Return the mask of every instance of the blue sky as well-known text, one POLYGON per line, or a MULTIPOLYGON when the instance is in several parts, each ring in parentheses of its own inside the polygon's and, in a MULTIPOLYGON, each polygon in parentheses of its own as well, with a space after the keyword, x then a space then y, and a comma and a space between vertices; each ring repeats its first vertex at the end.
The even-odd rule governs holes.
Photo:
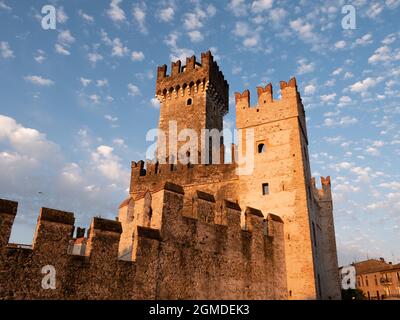
POLYGON ((19 201, 19 210, 11 241, 31 243, 39 207, 46 206, 75 211, 78 225, 87 226, 94 215, 110 218, 116 217, 118 204, 126 196, 129 182, 130 161, 144 158, 148 145, 145 140, 146 131, 157 126, 159 110, 154 100, 156 66, 211 49, 230 85, 230 111, 224 122, 231 127, 234 123, 234 92, 251 89, 253 104, 257 85, 273 82, 275 94, 279 94, 279 81, 296 76, 307 113, 312 171, 314 175, 331 175, 333 180, 336 230, 340 264, 368 257, 382 257, 400 263, 400 172, 398 162, 400 155, 400 83, 400 37, 399 26, 400 0, 372 1, 281 1, 277 0, 185 1, 170 0, 140 1, 117 0, 23 1, 0 0, 0 197, 19 201), (52 3, 57 9, 57 30, 43 30, 41 26, 41 7, 52 3), (340 12, 345 4, 352 4, 356 9, 357 25, 355 30, 344 30, 340 24, 344 15, 340 12))

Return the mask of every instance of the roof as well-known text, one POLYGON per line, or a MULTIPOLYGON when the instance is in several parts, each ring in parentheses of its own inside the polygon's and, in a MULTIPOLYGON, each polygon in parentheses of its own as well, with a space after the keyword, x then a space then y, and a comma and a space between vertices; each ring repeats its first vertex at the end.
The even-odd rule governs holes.
POLYGON ((372 273, 388 271, 393 270, 400 269, 400 264, 393 265, 393 264, 388 263, 383 260, 370 259, 365 261, 359 262, 352 264, 355 266, 357 274, 361 274, 372 273))

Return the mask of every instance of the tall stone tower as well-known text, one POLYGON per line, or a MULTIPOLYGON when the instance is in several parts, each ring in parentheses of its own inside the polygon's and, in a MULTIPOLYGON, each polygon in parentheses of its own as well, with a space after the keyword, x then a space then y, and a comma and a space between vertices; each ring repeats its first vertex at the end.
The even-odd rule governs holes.
MULTIPOLYGON (((174 136, 176 132, 179 133, 184 129, 192 129, 197 133, 199 150, 201 152, 203 129, 216 129, 222 132, 223 126, 223 117, 228 111, 229 93, 229 86, 213 57, 210 51, 201 54, 201 63, 196 62, 196 57, 187 58, 185 67, 180 61, 173 62, 171 68, 171 74, 167 76, 167 66, 165 65, 158 67, 156 87, 156 95, 161 105, 160 110, 159 129, 166 134, 167 141, 161 142, 158 146, 158 151, 165 146, 165 142, 169 145, 178 138, 174 136), (176 122, 176 130, 170 127, 176 122)), ((177 152, 186 143, 185 136, 176 145, 177 152)), ((166 150, 167 157, 175 152, 166 146, 166 150)), ((169 156, 169 163, 177 161, 169 156)), ((208 144, 209 140, 204 142, 208 144)))
MULTIPOLYGON (((285 224, 285 249, 287 273, 288 297, 293 299, 338 298, 337 286, 333 289, 333 293, 328 292, 328 288, 323 292, 321 282, 323 267, 323 262, 333 264, 328 268, 331 272, 337 269, 337 259, 329 261, 319 254, 318 239, 322 238, 318 207, 319 203, 314 198, 314 191, 312 187, 308 149, 308 140, 304 108, 297 88, 296 79, 292 78, 289 83, 281 82, 281 100, 273 99, 272 85, 258 88, 258 104, 254 107, 250 107, 250 93, 247 89, 241 94, 236 92, 236 123, 238 129, 254 130, 254 170, 250 175, 239 175, 239 203, 243 206, 252 205, 258 208, 264 213, 275 212, 282 218, 285 224)), ((240 149, 244 152, 250 147, 246 144, 245 134, 239 140, 240 149)), ((334 240, 334 232, 330 229, 327 237, 334 240)), ((324 210, 325 214, 329 215, 328 210, 324 210)), ((336 244, 333 251, 336 253, 336 244)))

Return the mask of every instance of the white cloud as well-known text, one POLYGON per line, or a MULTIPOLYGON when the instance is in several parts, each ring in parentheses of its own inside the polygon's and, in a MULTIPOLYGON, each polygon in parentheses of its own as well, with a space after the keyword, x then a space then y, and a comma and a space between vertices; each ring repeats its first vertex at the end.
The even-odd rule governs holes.
POLYGON ((382 147, 386 144, 384 143, 386 142, 379 140, 373 142, 373 147, 381 148, 382 147))
POLYGON ((400 190, 400 182, 392 181, 394 182, 389 182, 381 183, 379 186, 383 188, 393 189, 394 190, 400 190))
POLYGON ((88 53, 88 60, 92 63, 90 64, 94 65, 99 61, 103 60, 103 56, 100 54, 96 52, 91 52, 93 53, 88 53))
POLYGON ((316 90, 316 86, 312 84, 307 85, 304 89, 304 91, 305 95, 309 96, 314 94, 316 90))
POLYGON ((184 27, 189 30, 198 29, 203 27, 203 23, 202 21, 206 16, 204 11, 199 11, 201 12, 191 13, 186 13, 184 17, 184 27))
POLYGON ((299 65, 297 69, 297 73, 301 75, 302 74, 304 74, 312 72, 315 70, 315 63, 313 62, 307 63, 309 62, 305 59, 301 59, 298 61, 299 65))
POLYGON ((215 14, 217 13, 217 11, 216 7, 211 4, 209 4, 206 9, 206 10, 208 17, 212 17, 216 15, 215 14))
POLYGON ((128 94, 132 96, 136 96, 140 95, 140 89, 135 85, 131 83, 129 83, 128 86, 128 94))
POLYGON ((164 21, 165 22, 169 22, 173 20, 174 18, 174 14, 175 12, 173 7, 168 7, 161 10, 160 9, 159 16, 160 20, 164 21))
POLYGON ((400 4, 400 0, 386 0, 385 2, 386 6, 390 9, 394 9, 397 8, 400 4))
POLYGON ((366 34, 360 38, 357 39, 355 43, 356 46, 364 46, 372 43, 373 42, 372 38, 372 34, 368 33, 369 34, 366 34))
POLYGON ((34 60, 39 63, 41 63, 46 59, 45 54, 45 52, 44 51, 39 49, 39 51, 38 49, 35 57, 34 55, 34 60))
POLYGON ((109 116, 108 114, 104 116, 105 119, 109 121, 114 123, 118 121, 118 117, 114 117, 110 115, 109 116))
POLYGON ((251 7, 253 12, 258 13, 265 11, 271 8, 273 4, 273 0, 256 0, 255 2, 254 0, 251 7))
POLYGON ((341 170, 340 169, 348 170, 352 168, 353 166, 353 164, 348 162, 342 162, 340 163, 339 163, 336 165, 337 169, 341 170))
POLYGON ((356 186, 354 186, 349 183, 345 183, 343 184, 338 184, 334 186, 334 192, 341 192, 345 193, 350 194, 350 193, 359 192, 361 188, 356 186))
POLYGON ((32 83, 36 85, 43 86, 50 86, 54 85, 54 81, 53 81, 49 79, 44 78, 40 76, 33 75, 29 75, 24 77, 24 80, 32 83))
POLYGON ((92 81, 91 79, 87 79, 82 77, 80 79, 81 84, 85 87, 87 87, 92 81))
POLYGON ((203 35, 200 31, 196 30, 192 30, 194 31, 189 31, 188 34, 189 37, 191 42, 195 42, 194 43, 203 41, 204 40, 204 36, 203 35))
POLYGON ((306 41, 315 40, 316 36, 313 31, 313 25, 307 22, 300 18, 290 22, 290 28, 297 32, 301 39, 302 39, 306 41))
POLYGON ((109 17, 113 22, 117 22, 117 23, 125 21, 126 18, 125 13, 119 6, 119 4, 123 1, 121 0, 112 0, 110 4, 110 8, 107 11, 107 13, 109 17))
POLYGON ((254 35, 254 36, 249 37, 243 40, 243 45, 248 48, 257 46, 259 42, 259 37, 258 35, 254 35))
POLYGON ((197 7, 195 11, 186 13, 183 18, 183 24, 186 29, 190 31, 193 30, 198 30, 202 28, 206 19, 208 19, 212 17, 216 14, 216 8, 212 5, 208 5, 205 9, 206 10, 201 9, 203 8, 197 7))
POLYGON ((335 43, 335 48, 337 49, 341 49, 345 48, 347 44, 346 41, 342 40, 339 41, 335 43))
POLYGON ((156 98, 152 98, 150 101, 151 106, 156 109, 159 109, 160 105, 160 103, 158 99, 156 98))
POLYGON ((392 33, 387 36, 386 36, 384 40, 382 40, 382 44, 387 45, 389 45, 396 41, 396 34, 394 33, 392 33))
POLYGON ((6 1, 0 1, 0 10, 12 11, 11 10, 13 9, 4 2, 6 1))
POLYGON ((336 93, 330 93, 332 94, 322 95, 320 97, 322 102, 326 103, 335 101, 336 93))
POLYGON ((145 57, 143 52, 141 51, 133 51, 131 55, 131 59, 134 61, 143 61, 145 57))
POLYGON ((69 30, 62 30, 58 35, 58 43, 55 44, 55 48, 56 52, 62 55, 66 55, 66 56, 70 55, 70 53, 68 49, 73 42, 75 42, 75 38, 74 38, 69 30))
POLYGON ((238 21, 240 22, 236 22, 235 27, 235 28, 233 31, 233 32, 236 36, 243 37, 244 37, 250 34, 250 29, 249 25, 245 22, 244 22, 238 21))
POLYGON ((352 101, 352 99, 348 96, 342 96, 339 100, 339 102, 338 106, 341 107, 345 106, 351 103, 352 101))
POLYGON ((121 57, 125 56, 129 53, 129 49, 125 46, 124 46, 119 38, 115 38, 112 43, 112 56, 121 57))
POLYGON ((344 76, 344 79, 349 79, 354 77, 353 73, 350 72, 346 72, 344 76))
POLYGON ((382 78, 384 77, 373 78, 369 77, 361 81, 357 82, 350 86, 350 90, 353 92, 355 92, 360 93, 365 92, 369 89, 375 86, 384 79, 382 78))
POLYGON ((97 148, 95 152, 92 153, 92 160, 95 167, 102 175, 112 181, 117 181, 126 175, 122 167, 121 162, 120 164, 121 159, 113 153, 114 148, 104 145, 102 145, 97 148))
POLYGON ((76 163, 68 163, 61 169, 61 174, 66 181, 71 184, 76 184, 81 182, 82 180, 81 171, 82 171, 78 164, 76 163))
POLYGON ((102 28, 101 33, 101 38, 104 43, 112 48, 111 56, 118 57, 123 57, 127 55, 128 55, 130 50, 124 45, 120 39, 121 38, 110 39, 108 36, 107 32, 105 32, 102 28))
POLYGON ((69 54, 70 56, 70 52, 64 47, 61 44, 57 43, 55 45, 55 51, 59 54, 68 56, 69 54))
POLYGON ((65 24, 69 18, 67 14, 65 12, 63 7, 58 7, 60 8, 57 8, 56 12, 57 18, 57 22, 63 24, 65 24))
POLYGON ((192 49, 182 48, 178 47, 177 42, 178 39, 180 35, 178 32, 172 32, 164 39, 164 43, 171 49, 170 58, 173 61, 182 60, 180 61, 185 61, 186 57, 189 57, 194 55, 194 51, 192 49))
POLYGON ((366 149, 366 153, 368 153, 370 155, 375 156, 379 156, 380 154, 379 150, 373 147, 369 147, 366 149))
POLYGON ((60 32, 58 36, 58 41, 63 44, 70 44, 74 42, 75 40, 75 38, 74 38, 69 30, 64 30, 60 32))
POLYGON ((13 52, 10 47, 8 42, 2 41, 0 43, 0 51, 2 58, 6 59, 13 58, 15 57, 13 52))
POLYGON ((100 103, 101 98, 100 96, 96 94, 93 94, 89 96, 89 100, 90 99, 92 103, 96 104, 100 103))
POLYGON ((369 63, 372 64, 379 62, 385 62, 397 60, 400 60, 400 55, 398 52, 397 54, 393 53, 392 52, 391 48, 387 46, 383 46, 379 48, 374 52, 374 53, 368 60, 369 63))
POLYGON ((228 9, 237 17, 243 16, 247 15, 248 11, 248 7, 245 0, 230 0, 229 4, 228 5, 228 9))
MULTIPOLYGON (((34 129, 25 127, 17 123, 14 119, 0 115, 0 141, 6 144, 11 150, 0 151, 0 174, 4 183, 0 184, 0 193, 5 196, 20 195, 25 204, 30 201, 37 202, 36 198, 38 191, 42 191, 50 201, 56 200, 59 208, 72 211, 78 211, 80 217, 87 214, 94 215, 93 206, 96 207, 94 211, 104 212, 110 210, 115 210, 122 193, 126 189, 129 182, 129 172, 122 167, 120 158, 116 155, 112 147, 102 145, 92 150, 87 130, 81 130, 80 142, 86 141, 83 153, 88 153, 89 159, 78 162, 63 163, 63 159, 60 146, 46 139, 46 135, 34 129), (112 188, 108 187, 110 181, 114 185, 112 188), (86 192, 96 190, 96 193, 90 194, 86 192), (110 203, 110 197, 114 198, 110 203)), ((122 141, 113 141, 118 144, 122 141)), ((42 202, 46 199, 38 199, 42 202)))
POLYGON ((236 75, 241 73, 243 69, 241 69, 243 68, 239 66, 235 66, 231 69, 233 70, 231 71, 233 75, 236 75))
POLYGON ((269 18, 274 24, 278 24, 282 22, 284 20, 288 13, 285 9, 281 8, 274 8, 268 11, 270 12, 269 17, 269 18))
POLYGON ((345 127, 358 123, 358 119, 354 117, 346 116, 343 117, 337 120, 330 118, 326 118, 324 121, 324 126, 329 127, 337 127, 335 126, 345 127))
POLYGON ((366 13, 368 17, 373 18, 377 17, 383 10, 384 8, 382 4, 376 2, 372 4, 371 5, 367 11, 366 13))
POLYGON ((35 161, 51 156, 52 152, 57 153, 58 147, 52 142, 47 140, 46 136, 35 129, 25 127, 18 123, 12 118, 6 116, 0 115, 0 141, 6 141, 12 148, 14 150, 24 156, 35 161))
POLYGON ((146 15, 146 7, 143 2, 141 6, 137 5, 134 7, 132 12, 133 16, 134 19, 139 26, 140 31, 143 33, 147 33, 147 29, 145 25, 146 15))
POLYGON ((94 21, 94 20, 93 16, 91 16, 87 14, 81 10, 80 9, 78 13, 79 15, 85 22, 89 23, 93 23, 94 21))
POLYGON ((341 126, 347 126, 358 123, 358 119, 354 117, 349 116, 345 116, 340 119, 339 124, 341 126))
MULTIPOLYGON (((37 206, 54 207, 75 213, 78 225, 89 225, 91 217, 100 214, 106 218, 113 218, 121 200, 121 194, 125 193, 129 184, 129 173, 121 164, 121 160, 114 151, 108 152, 107 148, 93 149, 90 142, 82 149, 78 143, 73 148, 79 148, 80 161, 73 161, 65 162, 62 152, 63 148, 46 138, 45 134, 35 129, 23 126, 11 118, 0 115, 0 140, 4 148, 0 152, 0 174, 1 178, 0 193, 2 197, 19 201, 18 213, 13 230, 12 243, 17 236, 17 243, 31 243, 30 235, 34 232, 33 228, 37 217, 37 206), (32 228, 32 233, 25 237, 20 234, 21 224, 25 225, 24 230, 32 228)), ((71 148, 68 158, 74 153, 71 148)))
POLYGON ((101 79, 96 81, 96 85, 97 87, 101 87, 108 86, 108 80, 106 79, 101 79))
POLYGON ((334 76, 340 75, 343 71, 343 68, 339 68, 335 70, 332 72, 333 77, 334 76))
POLYGON ((121 138, 117 138, 113 140, 113 143, 117 146, 125 148, 127 148, 127 144, 126 146, 124 139, 121 138))

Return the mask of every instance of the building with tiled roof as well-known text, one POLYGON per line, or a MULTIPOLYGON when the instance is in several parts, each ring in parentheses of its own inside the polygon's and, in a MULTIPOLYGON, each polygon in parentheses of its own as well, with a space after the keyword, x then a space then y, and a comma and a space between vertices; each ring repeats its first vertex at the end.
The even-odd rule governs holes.
POLYGON ((356 284, 357 288, 362 290, 367 298, 371 300, 394 299, 400 299, 400 264, 392 264, 391 262, 387 262, 382 258, 378 259, 371 259, 353 264, 356 269, 357 280, 356 284))

